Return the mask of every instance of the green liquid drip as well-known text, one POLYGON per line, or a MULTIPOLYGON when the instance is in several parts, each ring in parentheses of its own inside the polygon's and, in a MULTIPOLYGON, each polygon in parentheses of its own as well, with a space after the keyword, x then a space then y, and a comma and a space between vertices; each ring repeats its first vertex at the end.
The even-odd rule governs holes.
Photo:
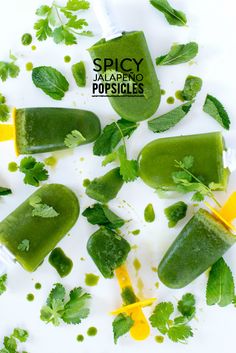
POLYGON ((27 62, 25 66, 27 71, 32 71, 33 67, 33 63, 29 62, 28 63, 27 62))
POLYGON ((84 336, 80 334, 77 336, 77 341, 79 342, 83 342, 84 340, 84 336))
POLYGON ((167 100, 166 100, 168 104, 174 104, 175 100, 174 97, 168 97, 167 100))
POLYGON ((95 286, 97 285, 99 280, 99 276, 93 275, 95 274, 89 273, 91 274, 86 274, 85 277, 85 284, 88 286, 95 286))
POLYGON ((40 290, 42 287, 41 283, 36 283, 35 285, 35 289, 40 290))
POLYGON ((53 156, 51 156, 45 159, 44 160, 45 165, 53 167, 57 164, 57 159, 53 156))
POLYGON ((136 271, 138 272, 140 270, 141 266, 141 263, 140 262, 136 257, 133 262, 133 265, 136 271))
POLYGON ((31 49, 34 51, 37 49, 35 45, 32 45, 31 49))
POLYGON ((135 235, 139 235, 140 234, 140 230, 138 229, 131 232, 133 233, 131 234, 135 235))
POLYGON ((162 336, 156 336, 155 339, 156 342, 159 343, 163 343, 164 339, 164 337, 162 336))
POLYGON ((90 184, 90 180, 88 179, 84 179, 83 184, 84 187, 86 187, 90 184))
POLYGON ((161 95, 165 95, 166 93, 167 92, 163 89, 161 89, 161 95))
POLYGON ((71 61, 71 57, 67 55, 67 56, 64 57, 64 61, 65 63, 69 63, 71 61))
POLYGON ((13 162, 10 162, 8 165, 8 170, 11 172, 16 172, 18 170, 18 166, 17 163, 13 162))
POLYGON ((30 293, 29 293, 26 298, 27 298, 28 301, 32 302, 34 299, 34 295, 30 293))
POLYGON ((90 336, 96 336, 97 332, 97 328, 93 327, 90 327, 87 332, 87 335, 90 336))

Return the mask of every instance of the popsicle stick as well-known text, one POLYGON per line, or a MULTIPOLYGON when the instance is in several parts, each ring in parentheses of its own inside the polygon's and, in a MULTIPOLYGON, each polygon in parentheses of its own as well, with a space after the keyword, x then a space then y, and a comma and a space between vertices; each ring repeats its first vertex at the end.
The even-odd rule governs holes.
POLYGON ((111 312, 111 315, 118 315, 116 314, 127 312, 137 307, 144 307, 148 306, 152 304, 156 301, 156 298, 149 298, 151 299, 142 300, 144 301, 139 301, 135 303, 125 306, 123 306, 116 310, 111 312))
MULTIPOLYGON (((135 339, 136 340, 143 340, 147 338, 149 336, 150 332, 150 327, 148 322, 145 316, 142 311, 141 304, 143 302, 139 302, 126 306, 125 306, 112 313, 119 312, 117 313, 125 312, 134 320, 134 324, 131 329, 130 331, 131 337, 135 339), (119 310, 124 309, 121 311, 119 310)), ((127 287, 131 287, 132 289, 132 284, 127 270, 125 265, 122 265, 122 266, 117 269, 116 269, 115 273, 117 277, 121 290, 122 290, 127 287)), ((154 300, 145 301, 146 305, 150 305, 154 300)))

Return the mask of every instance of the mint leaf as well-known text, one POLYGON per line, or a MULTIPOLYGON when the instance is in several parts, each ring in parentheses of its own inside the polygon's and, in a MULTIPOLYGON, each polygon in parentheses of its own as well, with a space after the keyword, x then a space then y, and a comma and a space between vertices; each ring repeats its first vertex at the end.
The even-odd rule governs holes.
POLYGON ((192 101, 196 96, 201 89, 202 87, 202 79, 198 77, 189 75, 191 76, 189 76, 186 78, 184 88, 182 92, 181 93, 183 98, 188 101, 192 101))
POLYGON ((234 281, 232 273, 230 269, 222 257, 212 266, 209 276, 207 285, 206 296, 207 305, 213 305, 217 304, 222 307, 226 306, 232 303, 234 296, 234 281))
POLYGON ((134 322, 130 316, 123 314, 119 314, 114 320, 112 324, 113 328, 114 340, 115 344, 117 344, 118 338, 128 333, 134 324, 134 322))
POLYGON ((181 11, 179 11, 171 7, 167 0, 150 0, 150 3, 157 9, 165 15, 165 17, 169 24, 179 26, 185 26, 187 22, 187 19, 185 14, 181 11))
POLYGON ((24 183, 27 184, 38 187, 40 183, 40 181, 44 181, 48 179, 49 175, 48 176, 48 171, 44 168, 45 166, 43 163, 35 161, 37 160, 31 156, 28 157, 24 157, 21 161, 19 167, 20 172, 24 173, 25 175, 24 179, 24 183))
POLYGON ((24 241, 23 239, 19 245, 18 245, 17 249, 23 252, 28 252, 30 247, 30 243, 28 239, 24 239, 24 241))
POLYGON ((64 141, 65 146, 69 148, 75 148, 80 145, 84 143, 86 140, 86 138, 77 130, 73 130, 72 132, 67 135, 64 141))
POLYGON ((5 275, 0 276, 0 295, 2 295, 7 289, 6 285, 7 279, 7 274, 3 274, 5 275))
POLYGON ((156 65, 163 65, 161 66, 168 65, 175 65, 188 62, 194 58, 198 53, 198 44, 194 42, 190 42, 186 44, 173 44, 168 54, 161 56, 156 59, 156 65))
POLYGON ((102 133, 98 138, 95 143, 93 148, 93 152, 95 155, 102 156, 109 155, 118 144, 121 141, 122 137, 127 137, 129 138, 137 128, 138 127, 137 123, 133 122, 130 122, 123 119, 118 120, 118 121, 108 125, 103 129, 102 133))
POLYGON ((33 69, 32 74, 32 79, 35 86, 41 89, 48 95, 52 98, 56 100, 60 100, 62 99, 69 88, 69 84, 65 77, 57 70, 55 68, 47 66, 40 66, 42 67, 37 67, 33 69))
POLYGON ((191 108, 192 104, 190 103, 186 103, 174 109, 163 115, 148 121, 148 126, 151 131, 159 133, 159 132, 163 132, 169 129, 174 126, 185 117, 191 108))
POLYGON ((111 229, 116 229, 122 227, 125 223, 125 221, 118 216, 113 212, 105 205, 97 203, 92 206, 88 207, 82 214, 85 218, 86 217, 88 222, 95 225, 104 226, 111 229))
POLYGON ((229 130, 231 122, 229 117, 225 109, 219 100, 218 100, 214 97, 208 94, 205 101, 203 108, 203 111, 208 114, 212 117, 223 127, 227 130, 229 130))

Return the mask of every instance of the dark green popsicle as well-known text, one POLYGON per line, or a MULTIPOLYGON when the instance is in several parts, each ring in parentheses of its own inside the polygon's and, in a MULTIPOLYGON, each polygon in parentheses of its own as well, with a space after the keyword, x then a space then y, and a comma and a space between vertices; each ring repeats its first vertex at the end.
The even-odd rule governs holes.
POLYGON ((235 242, 236 238, 221 222, 216 219, 207 211, 203 209, 200 209, 185 226, 168 250, 161 261, 158 268, 158 274, 161 281, 167 286, 171 288, 181 288, 189 284, 216 262, 235 242))
POLYGON ((77 109, 55 108, 48 108, 33 108, 17 109, 15 116, 16 146, 18 154, 30 154, 47 152, 65 149, 67 148, 64 142, 67 135, 76 130, 80 132, 86 140, 83 144, 92 142, 96 140, 100 133, 100 122, 97 116, 93 112, 77 109))
POLYGON ((34 271, 42 262, 48 254, 66 234, 70 230, 77 220, 79 215, 79 202, 75 194, 66 186, 59 184, 49 184, 43 186, 34 193, 8 216, 0 223, 0 243, 8 249, 25 270, 30 271, 34 271), (42 203, 52 207, 59 215, 53 218, 45 218, 32 215, 33 207, 29 204, 34 197, 39 197, 42 201, 42 203), (23 242, 27 243, 27 247, 20 246, 23 242))

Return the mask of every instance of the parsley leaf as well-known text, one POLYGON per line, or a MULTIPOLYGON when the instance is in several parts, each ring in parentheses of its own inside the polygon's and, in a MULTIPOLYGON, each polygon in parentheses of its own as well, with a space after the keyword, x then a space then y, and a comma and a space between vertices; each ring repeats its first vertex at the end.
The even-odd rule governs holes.
POLYGON ((171 228, 175 226, 178 222, 186 216, 187 208, 188 207, 183 201, 179 201, 170 206, 166 208, 165 208, 164 212, 169 222, 168 223, 169 228, 171 228))
POLYGON ((88 207, 82 214, 83 216, 87 218, 88 222, 95 225, 104 226, 111 229, 116 229, 122 227, 125 223, 126 222, 110 210, 107 206, 102 204, 97 203, 92 206, 88 207))
POLYGON ((206 296, 207 305, 213 305, 217 304, 222 307, 226 306, 232 303, 234 296, 234 282, 232 273, 230 269, 222 257, 212 266, 209 276, 207 285, 206 296))
POLYGON ((190 42, 186 44, 173 44, 168 54, 156 58, 156 65, 175 65, 188 62, 194 58, 198 53, 198 44, 194 42, 190 42))
POLYGON ((165 114, 153 119, 149 121, 148 122, 148 126, 151 131, 156 132, 163 132, 169 129, 174 126, 185 117, 190 110, 192 105, 191 103, 186 103, 172 110, 165 114))
POLYGON ((32 70, 32 80, 35 86, 43 90, 47 95, 56 100, 60 100, 62 99, 69 88, 69 83, 66 79, 59 71, 52 67, 48 66, 39 66, 41 67, 37 67, 32 70))
POLYGON ((195 305, 195 299, 194 295, 190 293, 186 293, 178 303, 178 309, 179 311, 184 317, 191 318, 195 315, 196 310, 195 305))
POLYGON ((32 197, 29 202, 30 204, 33 208, 32 212, 32 216, 35 216, 45 218, 53 218, 58 216, 59 214, 53 207, 43 203, 40 197, 32 197))
POLYGON ((134 324, 134 322, 130 316, 123 314, 119 314, 114 320, 112 324, 113 328, 114 339, 115 345, 117 342, 119 337, 120 337, 128 333, 134 324))
POLYGON ((231 122, 229 117, 224 107, 219 100, 212 96, 208 94, 205 101, 203 108, 203 111, 208 114, 212 117, 223 127, 227 130, 229 130, 231 122))
POLYGON ((104 128, 102 133, 98 138, 95 143, 93 148, 93 152, 95 155, 102 156, 109 155, 118 144, 121 141, 122 137, 127 137, 129 138, 137 128, 138 124, 134 122, 130 122, 123 119, 118 120, 118 121, 108 125, 104 128))
POLYGON ((36 31, 36 36, 39 41, 44 41, 51 36, 56 44, 60 43, 64 43, 66 45, 70 45, 77 44, 77 36, 91 36, 93 32, 89 31, 85 31, 84 27, 89 26, 86 20, 82 18, 78 18, 76 12, 89 9, 90 5, 88 1, 80 0, 68 0, 65 6, 60 6, 54 1, 51 6, 45 5, 40 6, 36 11, 36 15, 42 17, 34 24, 34 28, 36 31), (79 32, 76 30, 80 30, 79 32))
POLYGON ((0 276, 0 295, 2 295, 7 289, 6 285, 7 279, 7 274, 3 274, 5 275, 0 276))
POLYGON ((24 241, 23 239, 19 245, 18 245, 17 249, 23 252, 28 252, 30 247, 30 243, 28 239, 24 239, 24 241))
POLYGON ((187 22, 187 19, 185 14, 181 11, 176 10, 171 7, 167 0, 150 0, 150 3, 157 9, 165 15, 165 17, 169 24, 179 26, 185 26, 187 22))
POLYGON ((44 181, 48 179, 49 175, 48 176, 48 171, 43 167, 45 167, 43 163, 35 161, 37 160, 31 156, 28 157, 24 157, 21 161, 19 167, 20 172, 24 173, 25 175, 24 179, 24 183, 27 184, 38 187, 40 183, 40 181, 44 181))
POLYGON ((81 287, 75 288, 70 292, 69 296, 69 300, 65 301, 66 292, 64 287, 61 284, 57 283, 51 291, 47 300, 47 305, 42 307, 40 316, 41 320, 47 323, 51 322, 54 326, 59 326, 62 319, 66 324, 79 324, 82 319, 86 318, 89 314, 88 302, 91 297, 90 294, 84 292, 81 287))
POLYGON ((82 144, 86 141, 86 138, 77 130, 73 130, 72 132, 67 135, 64 141, 65 146, 67 146, 69 148, 74 148, 82 144))
POLYGON ((193 100, 201 89, 202 87, 202 79, 198 77, 189 75, 191 76, 189 76, 186 78, 184 88, 181 94, 184 99, 184 100, 191 101, 193 100))
POLYGON ((186 343, 186 339, 193 336, 192 328, 188 324, 190 320, 194 317, 195 311, 195 297, 190 293, 186 293, 178 303, 178 311, 184 316, 176 316, 172 321, 171 316, 174 312, 174 305, 170 302, 163 302, 158 304, 155 308, 149 320, 150 320, 152 327, 157 328, 163 335, 167 334, 170 339, 174 342, 186 343))

